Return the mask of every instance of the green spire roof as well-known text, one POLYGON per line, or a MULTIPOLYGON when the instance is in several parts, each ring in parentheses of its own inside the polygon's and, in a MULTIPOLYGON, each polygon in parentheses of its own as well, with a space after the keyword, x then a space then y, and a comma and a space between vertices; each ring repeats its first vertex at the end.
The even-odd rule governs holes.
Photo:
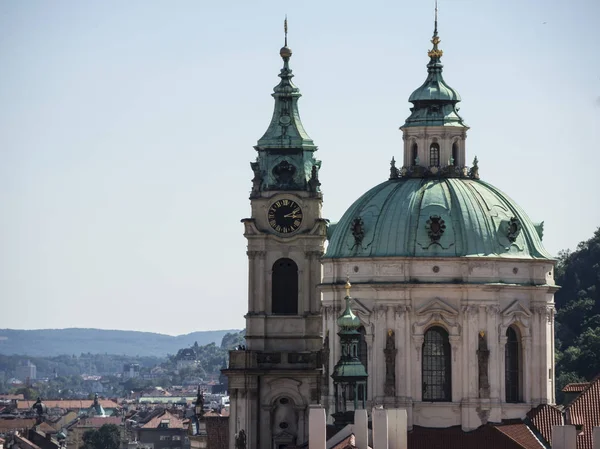
POLYGON ((317 176, 322 162, 314 158, 314 153, 318 148, 303 128, 298 109, 298 100, 301 95, 299 89, 292 82, 293 73, 289 66, 289 61, 292 55, 292 51, 287 45, 287 18, 284 23, 285 35, 285 43, 279 52, 284 64, 279 75, 281 81, 274 89, 273 96, 275 100, 274 110, 271 122, 267 130, 254 147, 258 154, 256 161, 250 164, 254 174, 251 198, 258 196, 263 192, 271 190, 284 190, 307 191, 316 196, 320 196, 320 182, 317 176))
POLYGON ((437 4, 436 6, 434 33, 431 41, 434 46, 428 53, 430 60, 427 66, 428 74, 427 78, 423 84, 410 95, 409 100, 414 106, 411 110, 411 114, 407 119, 403 127, 426 126, 449 126, 468 127, 458 113, 457 103, 461 101, 460 95, 443 80, 441 58, 443 51, 437 46, 441 41, 438 35, 437 24, 437 4))
POLYGON ((293 149, 316 150, 313 140, 308 135, 304 129, 300 117, 298 107, 298 100, 301 96, 299 88, 292 82, 293 74, 289 66, 289 61, 292 55, 292 51, 287 45, 287 18, 285 30, 286 30, 285 45, 281 48, 280 53, 284 63, 279 75, 281 79, 280 83, 274 87, 274 92, 272 95, 275 100, 275 104, 274 111, 270 125, 264 135, 258 140, 257 149, 277 148, 278 149, 288 148, 293 149))
POLYGON ((350 291, 351 285, 348 278, 345 287, 347 292, 345 297, 346 307, 344 311, 340 317, 338 317, 337 322, 338 326, 344 331, 350 330, 354 330, 358 329, 361 325, 360 321, 356 315, 352 312, 351 307, 351 300, 350 291))

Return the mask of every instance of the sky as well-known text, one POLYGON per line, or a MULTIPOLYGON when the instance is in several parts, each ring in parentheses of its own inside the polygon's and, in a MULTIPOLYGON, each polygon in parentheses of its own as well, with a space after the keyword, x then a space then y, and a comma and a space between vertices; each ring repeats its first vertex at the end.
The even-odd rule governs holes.
MULTIPOLYGON (((251 165, 256 155, 253 147, 269 125, 273 106, 271 94, 282 64, 278 51, 283 43, 283 18, 287 13, 294 80, 303 94, 299 104, 304 127, 319 147, 324 217, 336 222, 359 195, 388 178, 390 158, 402 159, 402 140, 399 128, 409 114, 408 95, 424 82, 433 25, 433 1, 218 1, 35 1, 3 0, 0 7, 0 327, 25 329, 77 327, 150 331, 174 335, 203 330, 243 328, 247 302, 247 255, 241 219, 250 216, 251 165)), ((502 0, 439 0, 439 25, 445 80, 462 95, 461 114, 471 128, 466 143, 468 161, 478 156, 481 178, 501 189, 523 207, 533 221, 545 221, 544 244, 552 255, 590 238, 600 223, 600 150, 600 59, 598 55, 600 4, 597 0, 502 0)))

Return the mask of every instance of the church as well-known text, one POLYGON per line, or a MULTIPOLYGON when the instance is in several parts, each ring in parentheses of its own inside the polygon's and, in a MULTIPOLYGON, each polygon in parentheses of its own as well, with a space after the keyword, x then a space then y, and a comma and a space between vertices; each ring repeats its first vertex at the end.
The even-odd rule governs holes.
POLYGON ((404 149, 397 161, 392 157, 388 176, 357 199, 336 223, 322 218, 321 163, 316 157, 317 147, 302 125, 297 104, 301 95, 290 66, 292 51, 286 44, 280 51, 283 63, 274 92, 274 111, 269 127, 254 147, 257 158, 252 161, 251 216, 242 220, 248 255, 248 309, 246 315, 246 346, 231 352, 227 370, 231 405, 229 423, 230 447, 273 449, 301 446, 308 441, 308 415, 310 406, 323 406, 331 429, 348 424, 351 410, 379 407, 406 410, 408 429, 458 427, 467 433, 486 424, 524 418, 533 407, 554 403, 554 293, 557 289, 553 275, 555 261, 542 245, 543 223, 533 222, 511 198, 480 178, 477 158, 469 165, 466 124, 457 107, 462 97, 444 81, 437 13, 424 83, 409 96, 411 107, 401 128, 404 149))

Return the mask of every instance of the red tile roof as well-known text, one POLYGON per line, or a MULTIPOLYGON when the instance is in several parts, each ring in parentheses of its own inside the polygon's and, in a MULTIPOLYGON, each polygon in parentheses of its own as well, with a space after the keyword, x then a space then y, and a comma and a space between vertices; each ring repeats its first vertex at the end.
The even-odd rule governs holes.
POLYGON ((563 387, 562 392, 566 393, 581 392, 591 384, 589 382, 585 382, 583 383, 570 383, 563 387))
POLYGON ((529 431, 523 423, 511 425, 515 427, 506 428, 503 432, 498 427, 507 427, 502 425, 497 427, 490 424, 482 426, 472 432, 465 432, 458 426, 437 429, 414 426, 412 431, 408 433, 408 449, 415 449, 532 449, 543 449, 542 444, 534 438, 527 436, 525 430, 529 431))
POLYGON ((0 419, 0 432, 4 432, 10 430, 16 430, 29 428, 33 428, 36 423, 36 419, 32 418, 31 419, 21 418, 15 419, 0 419))
MULTIPOLYGON (((89 409, 94 401, 91 400, 44 400, 43 403, 49 408, 79 409, 89 409)), ((105 409, 119 408, 118 404, 111 400, 101 400, 98 402, 105 409)), ((26 409, 30 409, 36 401, 18 401, 17 408, 21 410, 26 409)))
POLYGON ((600 376, 597 376, 589 385, 585 390, 580 393, 578 397, 565 408, 565 415, 568 424, 577 425, 582 425, 581 431, 577 436, 577 449, 593 449, 592 439, 593 427, 600 426, 600 376))
POLYGON ((542 443, 522 421, 517 423, 493 426, 495 429, 507 436, 524 448, 531 449, 543 449, 544 447, 542 443))
POLYGON ((535 408, 530 410, 526 415, 541 435, 547 444, 551 446, 552 427, 558 425, 564 425, 564 422, 561 410, 554 406, 546 404, 542 404, 535 408))
POLYGON ((170 413, 168 411, 164 411, 164 413, 154 417, 141 427, 145 429, 158 428, 161 423, 165 420, 169 420, 169 429, 184 429, 183 421, 170 413))
POLYGON ((78 421, 75 427, 80 427, 99 428, 103 425, 107 424, 111 424, 120 425, 123 423, 122 418, 118 417, 91 417, 89 418, 85 418, 78 421))
POLYGON ((24 395, 22 394, 1 394, 0 396, 0 400, 24 400, 24 395))
POLYGON ((331 449, 352 449, 356 448, 355 435, 351 434, 343 440, 332 447, 331 449))

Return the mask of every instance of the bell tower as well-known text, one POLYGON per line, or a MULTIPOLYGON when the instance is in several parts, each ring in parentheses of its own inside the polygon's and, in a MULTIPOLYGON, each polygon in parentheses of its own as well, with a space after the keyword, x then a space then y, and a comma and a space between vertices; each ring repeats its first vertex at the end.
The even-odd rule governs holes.
POLYGON ((257 153, 256 161, 250 163, 253 174, 251 196, 251 217, 243 219, 249 267, 248 308, 246 315, 246 347, 230 352, 230 365, 224 372, 229 378, 230 400, 230 447, 234 447, 236 438, 246 438, 247 447, 270 449, 293 444, 303 444, 308 439, 308 408, 311 403, 317 403, 320 396, 322 334, 321 301, 316 287, 321 281, 321 258, 326 237, 326 221, 321 217, 322 197, 318 175, 321 162, 313 157, 317 147, 303 128, 298 109, 299 90, 292 81, 293 74, 289 64, 293 51, 287 46, 287 18, 285 24, 285 46, 279 51, 283 61, 279 83, 274 89, 274 112, 267 130, 254 147, 257 153))

